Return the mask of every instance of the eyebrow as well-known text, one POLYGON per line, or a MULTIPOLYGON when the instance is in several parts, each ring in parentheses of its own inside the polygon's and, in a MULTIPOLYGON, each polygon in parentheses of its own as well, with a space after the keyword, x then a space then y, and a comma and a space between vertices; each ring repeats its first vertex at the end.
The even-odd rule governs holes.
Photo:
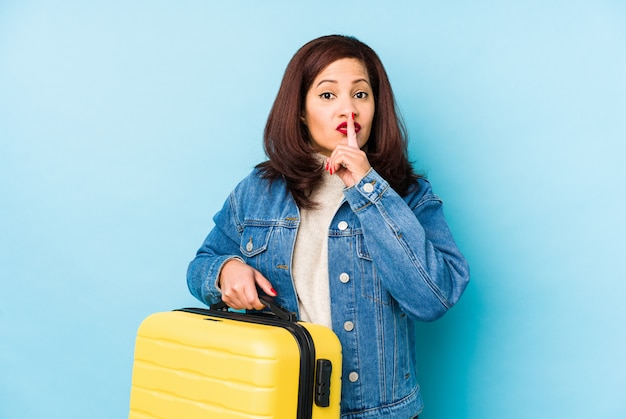
MULTIPOLYGON (((327 82, 330 83, 338 83, 338 81, 336 80, 329 79, 326 79, 322 80, 315 86, 318 87, 322 84, 327 82)), ((352 82, 353 85, 361 82, 365 82, 366 84, 370 85, 370 84, 367 79, 363 78, 359 79, 357 79, 352 82)))

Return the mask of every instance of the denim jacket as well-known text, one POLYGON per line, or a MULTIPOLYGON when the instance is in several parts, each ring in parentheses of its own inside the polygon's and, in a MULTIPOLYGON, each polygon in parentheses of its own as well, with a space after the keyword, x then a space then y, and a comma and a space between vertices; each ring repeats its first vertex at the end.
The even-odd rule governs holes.
MULTIPOLYGON (((341 411, 343 419, 411 418, 420 413, 423 406, 416 374, 414 321, 431 321, 440 317, 457 302, 469 282, 469 267, 456 245, 444 217, 441 200, 433 194, 429 181, 420 178, 418 187, 401 198, 376 171, 372 169, 359 183, 344 190, 345 198, 333 218, 328 233, 328 256, 332 326, 342 344, 343 358, 341 411)), ((187 281, 191 293, 202 302, 210 305, 221 298, 215 284, 223 263, 237 256, 262 273, 279 293, 275 301, 288 310, 298 313, 297 299, 291 276, 292 255, 300 218, 298 208, 283 181, 267 182, 255 170, 236 187, 214 218, 215 225, 188 268, 187 281)))

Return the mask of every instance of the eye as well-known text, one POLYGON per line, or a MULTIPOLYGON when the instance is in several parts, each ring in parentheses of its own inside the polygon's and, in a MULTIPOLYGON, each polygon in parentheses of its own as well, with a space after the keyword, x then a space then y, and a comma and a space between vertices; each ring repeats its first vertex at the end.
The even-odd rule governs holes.
POLYGON ((370 95, 366 92, 360 91, 362 92, 359 92, 355 93, 354 97, 358 99, 365 99, 370 95))
POLYGON ((333 94, 329 92, 325 92, 321 94, 320 93, 319 97, 324 100, 328 100, 332 99, 333 95, 333 94))

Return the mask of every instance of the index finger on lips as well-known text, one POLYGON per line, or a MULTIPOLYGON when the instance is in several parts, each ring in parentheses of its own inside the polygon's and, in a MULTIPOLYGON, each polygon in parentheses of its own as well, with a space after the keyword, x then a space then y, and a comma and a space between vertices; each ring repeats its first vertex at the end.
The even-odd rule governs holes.
POLYGON ((348 145, 352 147, 359 148, 358 145, 357 137, 355 129, 354 117, 354 113, 351 113, 350 117, 348 118, 347 125, 347 135, 348 145))

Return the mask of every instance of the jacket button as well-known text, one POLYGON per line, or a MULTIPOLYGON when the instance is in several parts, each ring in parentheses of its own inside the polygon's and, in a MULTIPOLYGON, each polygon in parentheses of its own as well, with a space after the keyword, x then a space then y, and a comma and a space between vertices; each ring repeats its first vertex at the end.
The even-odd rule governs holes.
POLYGON ((354 383, 355 382, 357 381, 359 377, 358 373, 353 371, 353 372, 350 373, 348 377, 349 381, 354 383))
POLYGON ((341 273, 339 277, 340 282, 345 283, 349 282, 350 278, 348 274, 344 272, 345 273, 341 273))
POLYGON ((354 323, 350 321, 346 321, 344 324, 344 330, 348 331, 348 332, 353 330, 354 328, 354 323))
POLYGON ((248 242, 246 246, 246 250, 248 251, 252 251, 254 247, 252 243, 253 242, 248 242))
POLYGON ((346 221, 342 221, 338 223, 338 229, 342 231, 347 229, 348 227, 348 223, 346 221))
POLYGON ((365 183, 367 184, 363 185, 363 189, 366 193, 370 193, 373 192, 374 188, 374 186, 370 183, 365 183))

